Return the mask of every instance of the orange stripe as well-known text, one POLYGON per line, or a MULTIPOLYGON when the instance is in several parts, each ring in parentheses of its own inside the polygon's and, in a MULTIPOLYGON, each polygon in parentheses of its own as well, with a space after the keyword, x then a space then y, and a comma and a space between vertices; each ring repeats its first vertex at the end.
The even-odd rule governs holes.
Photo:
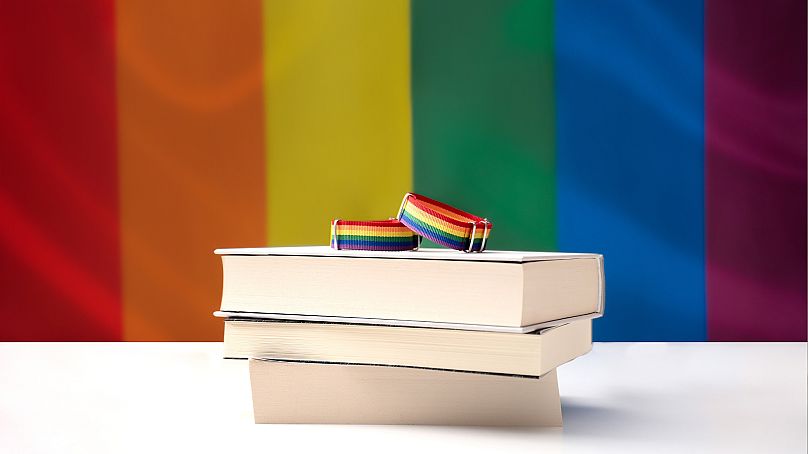
POLYGON ((415 204, 411 204, 405 207, 408 214, 422 222, 430 225, 437 226, 442 230, 454 235, 462 237, 467 237, 472 227, 459 227, 441 220, 426 212, 415 204))
POLYGON ((263 119, 261 1, 223 2, 215 0, 189 1, 121 0, 117 1, 117 74, 124 334, 124 340, 176 341, 181 340, 221 340, 221 324, 210 315, 218 308, 221 282, 220 262, 211 254, 214 247, 265 244, 266 215, 263 119))

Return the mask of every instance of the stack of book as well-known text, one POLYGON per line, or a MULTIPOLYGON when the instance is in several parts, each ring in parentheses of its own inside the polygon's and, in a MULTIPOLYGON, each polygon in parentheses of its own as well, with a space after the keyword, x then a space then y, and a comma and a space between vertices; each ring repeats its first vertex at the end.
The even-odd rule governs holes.
POLYGON ((256 423, 320 423, 561 426, 561 410, 555 368, 591 350, 591 319, 603 314, 604 285, 602 256, 591 254, 488 251, 476 254, 434 249, 406 252, 345 251, 322 247, 221 249, 224 279, 221 310, 214 314, 225 318, 225 358, 248 359, 256 423))

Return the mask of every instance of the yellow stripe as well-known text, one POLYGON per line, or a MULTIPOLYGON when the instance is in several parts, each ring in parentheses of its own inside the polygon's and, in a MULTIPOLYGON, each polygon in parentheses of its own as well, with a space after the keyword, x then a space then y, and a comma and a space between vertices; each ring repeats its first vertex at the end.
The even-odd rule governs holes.
POLYGON ((406 206, 405 211, 413 217, 429 225, 438 225, 443 230, 454 235, 462 237, 467 237, 470 231, 471 227, 459 227, 437 219, 436 217, 425 212, 415 205, 410 204, 406 206))
POLYGON ((268 237, 271 245, 327 244, 330 219, 376 219, 394 216, 404 193, 410 190, 412 175, 411 155, 409 2, 405 0, 295 0, 265 0, 263 5, 267 166, 268 237))
MULTIPOLYGON (((425 212, 414 204, 412 205, 407 205, 405 209, 408 214, 417 219, 432 226, 439 222, 440 228, 454 235, 467 238, 470 234, 471 230, 471 226, 462 228, 439 220, 435 217, 425 212)), ((474 234, 474 238, 481 238, 485 234, 490 234, 490 228, 487 232, 482 223, 479 223, 474 234)))
MULTIPOLYGON (((437 205, 428 204, 428 208, 432 210, 442 214, 452 219, 462 222, 469 222, 469 219, 456 213, 443 208, 437 205)), ((425 201, 420 203, 426 203, 425 201)))

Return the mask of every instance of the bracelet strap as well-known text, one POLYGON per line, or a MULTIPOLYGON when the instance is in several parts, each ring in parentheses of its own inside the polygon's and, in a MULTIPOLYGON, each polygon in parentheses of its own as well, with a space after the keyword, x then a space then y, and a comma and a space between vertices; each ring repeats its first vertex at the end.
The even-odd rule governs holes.
POLYGON ((351 221, 335 219, 331 223, 331 247, 335 249, 381 251, 402 251, 418 249, 420 242, 420 237, 396 219, 376 221, 351 221))
POLYGON ((407 193, 402 201, 397 218, 405 226, 417 234, 445 247, 467 252, 480 252, 484 250, 489 235, 493 226, 486 218, 481 218, 448 205, 421 195, 411 193, 407 193))

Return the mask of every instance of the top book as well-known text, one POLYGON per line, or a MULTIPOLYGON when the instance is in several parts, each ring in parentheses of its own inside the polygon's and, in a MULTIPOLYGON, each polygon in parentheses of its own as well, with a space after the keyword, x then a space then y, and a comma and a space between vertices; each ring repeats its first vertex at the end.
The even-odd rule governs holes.
POLYGON ((230 313, 246 313, 261 317, 318 316, 320 320, 334 317, 335 321, 377 320, 383 324, 399 324, 466 329, 511 328, 525 332, 578 319, 599 317, 603 312, 604 298, 603 257, 597 254, 497 251, 469 254, 450 250, 434 249, 400 252, 334 250, 326 246, 300 247, 219 249, 214 252, 222 256, 224 277, 221 310, 230 313))

